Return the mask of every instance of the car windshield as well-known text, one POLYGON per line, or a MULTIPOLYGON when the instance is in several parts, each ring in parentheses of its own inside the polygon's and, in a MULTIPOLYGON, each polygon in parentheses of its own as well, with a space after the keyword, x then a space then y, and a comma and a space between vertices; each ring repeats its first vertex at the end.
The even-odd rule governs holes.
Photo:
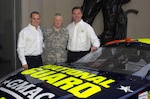
POLYGON ((83 67, 90 68, 94 69, 98 71, 98 70, 107 71, 118 73, 127 74, 133 75, 140 76, 144 77, 148 72, 150 69, 150 45, 146 45, 138 43, 134 43, 129 45, 125 44, 113 45, 110 46, 100 47, 96 52, 87 54, 87 55, 79 60, 74 64, 72 65, 77 66, 83 67))

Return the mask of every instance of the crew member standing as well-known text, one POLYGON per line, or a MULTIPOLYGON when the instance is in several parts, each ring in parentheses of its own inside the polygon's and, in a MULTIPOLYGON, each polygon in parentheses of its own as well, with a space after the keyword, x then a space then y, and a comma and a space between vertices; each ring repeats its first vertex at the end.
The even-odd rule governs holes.
POLYGON ((43 51, 43 45, 44 47, 43 39, 43 35, 39 25, 40 23, 40 16, 39 12, 38 12, 35 11, 30 14, 30 23, 25 28, 20 31, 18 39, 18 43, 17 48, 18 56, 22 64, 23 69, 25 70, 27 69, 36 67, 41 66, 43 65, 41 55, 43 51))
POLYGON ((100 42, 97 36, 94 31, 94 29, 87 23, 82 20, 82 11, 81 7, 74 7, 72 10, 72 14, 73 22, 68 25, 67 28, 69 32, 69 37, 67 49, 68 49, 68 57, 67 62, 70 63, 77 61, 79 59, 85 55, 90 52, 94 52, 95 51, 99 48, 100 44, 100 42))

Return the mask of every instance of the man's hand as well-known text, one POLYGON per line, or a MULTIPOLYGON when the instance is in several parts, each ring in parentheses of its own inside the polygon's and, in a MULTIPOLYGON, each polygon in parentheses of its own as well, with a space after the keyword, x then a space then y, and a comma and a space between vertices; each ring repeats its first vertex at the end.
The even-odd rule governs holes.
POLYGON ((23 68, 23 70, 27 70, 28 68, 28 64, 22 66, 23 68))
POLYGON ((92 48, 91 46, 91 52, 93 52, 97 50, 98 48, 93 46, 92 48))

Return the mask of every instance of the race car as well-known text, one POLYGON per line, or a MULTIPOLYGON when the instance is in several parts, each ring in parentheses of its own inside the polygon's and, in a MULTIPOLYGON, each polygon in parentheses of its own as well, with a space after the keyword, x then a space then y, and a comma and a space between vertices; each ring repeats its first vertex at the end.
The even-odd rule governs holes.
POLYGON ((49 64, 35 68, 30 69, 18 72, 18 73, 9 77, 0 83, 0 99, 149 99, 150 97, 150 38, 136 39, 132 39, 128 38, 124 40, 118 40, 110 42, 100 47, 97 51, 89 53, 75 63, 59 65, 49 64))

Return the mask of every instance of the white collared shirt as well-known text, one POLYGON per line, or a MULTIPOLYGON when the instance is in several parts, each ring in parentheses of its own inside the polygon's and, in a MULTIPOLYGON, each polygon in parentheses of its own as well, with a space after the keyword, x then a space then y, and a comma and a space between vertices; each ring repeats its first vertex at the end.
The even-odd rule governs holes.
POLYGON ((67 28, 69 32, 69 39, 67 49, 71 51, 89 51, 91 47, 91 45, 98 48, 100 46, 100 42, 92 27, 88 24, 82 20, 75 25, 75 23, 73 22, 67 26, 67 28))
POLYGON ((19 34, 18 41, 17 50, 19 58, 22 64, 23 65, 27 64, 25 57, 26 56, 34 56, 41 55, 41 54, 43 51, 43 45, 44 47, 43 40, 43 36, 42 32, 40 28, 40 27, 39 25, 37 29, 33 26, 30 24, 28 26, 21 30, 19 34))

